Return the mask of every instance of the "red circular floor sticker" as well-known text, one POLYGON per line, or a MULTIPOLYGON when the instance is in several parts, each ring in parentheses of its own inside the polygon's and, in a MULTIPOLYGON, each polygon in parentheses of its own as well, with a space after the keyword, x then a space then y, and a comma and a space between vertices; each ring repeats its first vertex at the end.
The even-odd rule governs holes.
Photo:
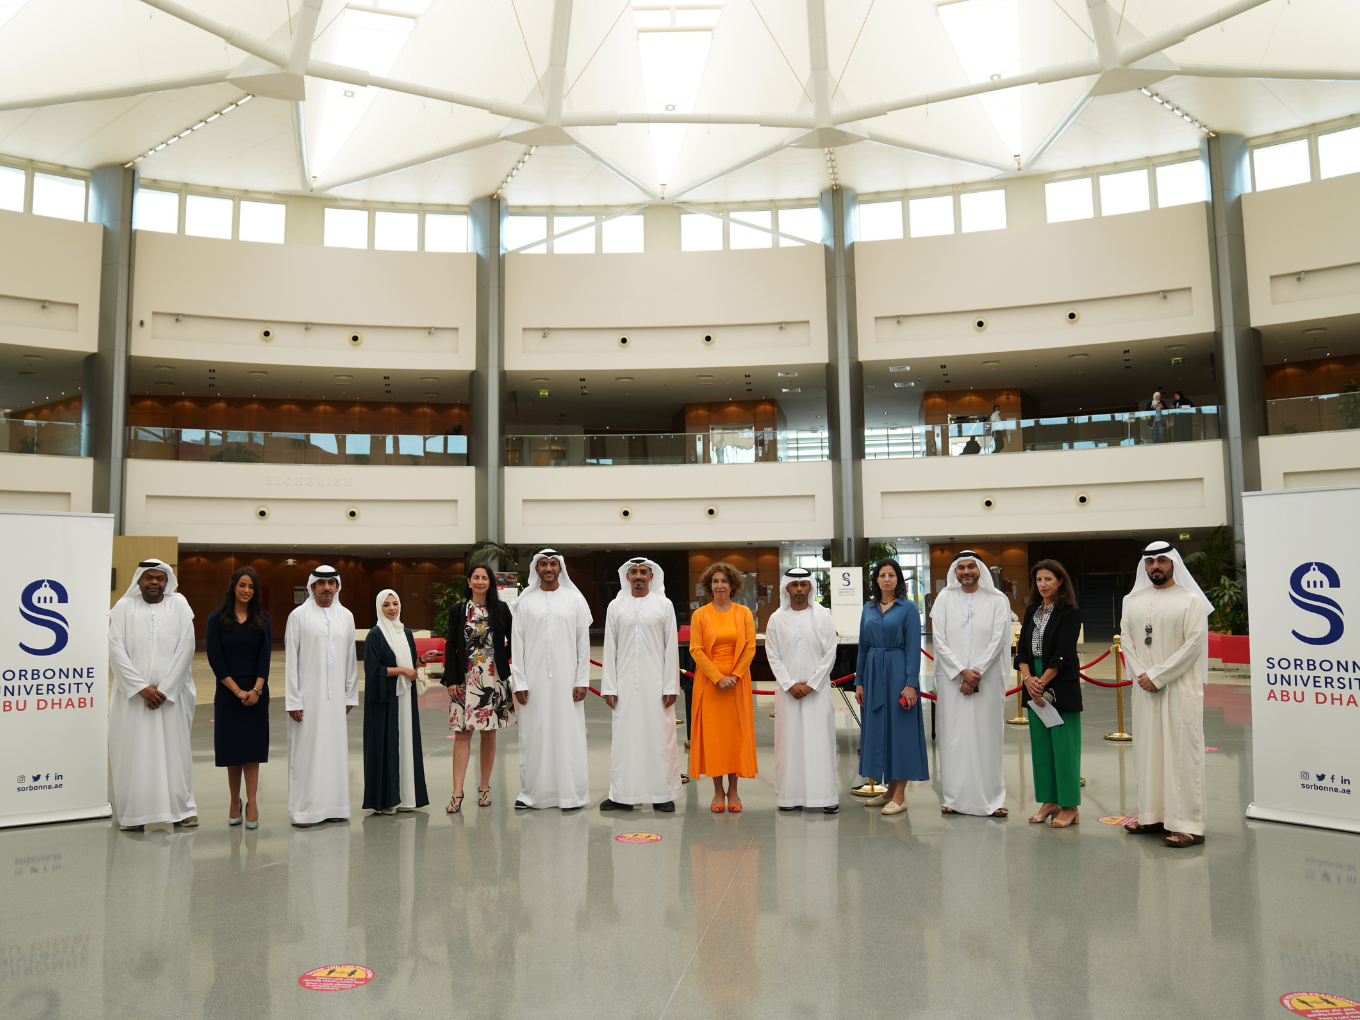
POLYGON ((1139 820, 1134 816, 1105 816, 1098 819, 1101 823, 1114 826, 1123 826, 1127 824, 1135 823, 1139 820))
POLYGON ((638 844, 643 844, 659 842, 663 838, 659 834, 643 832, 632 832, 619 834, 614 837, 615 841, 623 843, 638 844))
POLYGON ((1281 1005, 1292 1012, 1301 1016, 1323 1018, 1327 1020, 1350 1020, 1350 1018, 1360 1018, 1360 1003, 1340 996, 1315 992, 1295 992, 1283 995, 1280 1000, 1281 1005))
POLYGON ((1217 752, 1220 750, 1218 747, 1206 746, 1205 749, 1206 752, 1217 752))
POLYGON ((300 976, 297 982, 304 988, 319 991, 332 991, 349 990, 369 983, 375 976, 373 970, 360 965, 334 965, 315 968, 300 976))

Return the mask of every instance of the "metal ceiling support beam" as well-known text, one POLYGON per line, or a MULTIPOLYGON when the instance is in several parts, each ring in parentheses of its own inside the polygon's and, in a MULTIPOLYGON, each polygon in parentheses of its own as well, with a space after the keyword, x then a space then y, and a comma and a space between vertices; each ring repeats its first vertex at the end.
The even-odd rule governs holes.
POLYGON ((825 5, 824 0, 805 0, 810 67, 809 86, 815 124, 820 127, 831 125, 831 86, 829 78, 825 5))
POLYGON ((1006 173, 1016 169, 1013 163, 994 162, 980 157, 969 156, 876 132, 868 132, 867 137, 870 141, 927 155, 991 169, 1006 173))
POLYGON ((649 203, 639 203, 619 212, 608 215, 599 220, 594 220, 519 247, 506 252, 507 255, 521 253, 533 248, 585 230, 593 230, 595 226, 602 224, 621 217, 635 214, 649 207, 649 203))
POLYGON ((671 192, 666 198, 673 201, 690 192, 755 163, 783 150, 787 144, 787 139, 781 141, 742 158, 736 162, 706 175, 671 192))
MULTIPOLYGON (((315 38, 317 21, 320 13, 322 0, 303 0, 294 29, 293 47, 290 56, 288 70, 304 76, 315 38)), ((310 175, 305 113, 305 100, 293 100, 291 104, 296 156, 301 190, 310 191, 313 183, 310 175)))
POLYGON ((543 76, 544 124, 561 125, 562 106, 565 89, 566 66, 569 46, 573 0, 554 0, 549 57, 549 62, 543 76))
POLYGON ((596 162, 638 190, 651 202, 662 202, 662 196, 640 179, 590 144, 582 140, 577 142, 575 147, 596 162))
POLYGON ((874 103, 842 108, 834 112, 833 120, 837 125, 885 115, 895 111, 948 101, 1031 84, 1043 84, 1079 78, 1100 73, 1102 69, 1099 60, 1088 60, 1044 68, 1028 73, 918 95, 898 100, 885 100, 874 103))
POLYGON ((1092 100, 1092 88, 1087 88, 1078 97, 1067 111, 1022 163, 1022 168, 1029 170, 1079 117, 1092 100))
POLYGON ((529 121, 538 124, 543 123, 544 115, 542 109, 500 100, 492 100, 428 86, 370 74, 366 71, 322 61, 310 60, 305 73, 311 76, 366 88, 377 87, 486 111, 499 116, 529 121))
POLYGON ((1098 58, 1105 70, 1121 67, 1117 36, 1117 27, 1113 20, 1113 14, 1108 5, 1108 0, 1086 0, 1088 20, 1092 30, 1092 37, 1096 45, 1098 58))
POLYGON ((682 202, 675 202, 676 207, 686 212, 708 216, 714 218, 786 239, 801 245, 817 242, 745 221, 735 217, 730 214, 707 209, 682 202))
POLYGON ((834 187, 821 192, 819 202, 825 251, 828 358, 826 376, 827 406, 832 474, 833 559, 846 564, 863 563, 867 556, 867 538, 864 531, 861 495, 861 468, 864 456, 864 391, 863 368, 858 352, 855 253, 858 195, 851 189, 834 187))
POLYGON ((292 121, 298 170, 301 190, 305 192, 312 190, 313 183, 310 175, 306 131, 305 120, 305 103, 301 101, 294 101, 290 104, 292 109, 292 121))
POLYGON ((1123 49, 1120 53, 1120 63, 1126 66, 1181 42, 1190 36, 1219 24, 1249 10, 1262 5, 1271 0, 1236 0, 1238 1, 1201 17, 1159 33, 1123 49))
POLYGON ((746 114, 717 113, 642 112, 581 111, 563 114, 561 126, 614 126, 622 124, 675 124, 730 125, 809 129, 815 126, 812 116, 763 112, 746 114))
POLYGON ((1191 64, 1178 63, 1178 75, 1200 77, 1312 80, 1317 81, 1360 81, 1360 70, 1348 69, 1256 67, 1225 65, 1191 64))
POLYGON ((80 102, 98 101, 215 84, 225 82, 234 69, 227 69, 191 76, 184 76, 96 89, 88 89, 57 93, 50 93, 0 101, 0 111, 22 110, 80 102))
POLYGON ((219 23, 170 0, 140 0, 148 5, 220 38, 239 49, 281 67, 287 67, 289 62, 288 55, 247 33, 219 23))
POLYGON ((365 171, 343 178, 324 181, 316 184, 312 190, 324 192, 352 184, 397 172, 464 152, 494 144, 503 140, 499 131, 481 136, 377 168, 365 171))

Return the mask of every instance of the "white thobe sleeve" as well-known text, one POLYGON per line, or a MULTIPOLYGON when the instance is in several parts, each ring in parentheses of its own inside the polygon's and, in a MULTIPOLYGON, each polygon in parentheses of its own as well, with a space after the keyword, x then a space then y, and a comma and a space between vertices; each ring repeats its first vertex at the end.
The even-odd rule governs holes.
POLYGON ((1150 680, 1160 689, 1170 682, 1182 676, 1198 662, 1205 649, 1207 632, 1207 618, 1199 599, 1187 599, 1187 608, 1184 614, 1184 641, 1166 662, 1152 666, 1147 672, 1150 680))
POLYGON ((177 627, 178 631, 175 647, 158 690, 173 704, 184 695, 186 688, 192 688, 192 662, 196 649, 196 642, 193 629, 193 611, 182 597, 172 596, 176 600, 172 603, 176 618, 173 625, 177 627))
POLYGON ((679 695, 678 628, 674 605, 667 600, 664 616, 667 629, 667 635, 663 663, 662 696, 679 695))
POLYGON ((1135 632, 1130 620, 1130 600, 1134 597, 1130 594, 1124 597, 1120 624, 1121 640, 1120 648, 1131 680, 1135 680, 1149 668, 1139 660, 1136 650, 1138 646, 1135 632))
POLYGON ((127 606, 118 603, 111 615, 109 631, 109 665, 114 678, 116 691, 126 698, 135 697, 143 689, 149 685, 147 680, 141 676, 132 659, 127 646, 127 626, 131 612, 127 606))
POLYGON ((592 619, 592 613, 583 596, 578 599, 577 620, 577 658, 576 681, 574 686, 588 688, 590 684, 590 647, 589 632, 592 619))
POLYGON ((787 691, 798 682, 792 675, 784 660, 784 650, 781 646, 787 636, 791 637, 792 628, 786 628, 782 619, 782 611, 777 611, 770 619, 767 624, 765 646, 767 660, 776 681, 782 690, 787 691))
POLYGON ((951 679, 958 677, 966 667, 960 661, 957 656, 950 648, 947 642, 948 620, 949 612, 947 607, 952 600, 947 596, 947 589, 936 600, 931 612, 933 627, 933 638, 936 660, 936 674, 945 676, 951 679))
POLYGON ((990 599, 994 606, 994 618, 991 638, 978 664, 971 667, 985 672, 1009 645, 1010 629, 1010 622, 1009 600, 990 599))
POLYGON ((513 690, 517 692, 526 692, 530 690, 530 684, 524 669, 524 665, 526 661, 526 651, 518 647, 525 642, 527 629, 530 622, 529 615, 520 620, 516 614, 517 619, 511 630, 511 675, 513 690))
MULTIPOLYGON (((821 654, 814 668, 808 684, 814 691, 819 691, 829 685, 830 673, 837 654, 838 642, 834 621, 829 612, 821 612, 814 617, 814 630, 820 639, 821 654)), ((811 607, 805 612, 815 612, 811 607)))
POLYGON ((285 669, 284 673, 285 711, 300 711, 304 709, 303 699, 300 688, 299 663, 301 640, 301 626, 293 612, 289 614, 285 628, 285 669))
POLYGON ((602 655, 602 672, 600 690, 601 696, 614 696, 618 695, 617 682, 617 627, 616 618, 618 614, 617 602, 611 601, 606 613, 602 655))
MULTIPOLYGON (((345 646, 342 650, 345 655, 345 702, 347 706, 357 706, 359 702, 358 691, 358 661, 356 651, 356 636, 352 613, 348 621, 345 646)), ((405 640, 404 632, 401 639, 405 640)))

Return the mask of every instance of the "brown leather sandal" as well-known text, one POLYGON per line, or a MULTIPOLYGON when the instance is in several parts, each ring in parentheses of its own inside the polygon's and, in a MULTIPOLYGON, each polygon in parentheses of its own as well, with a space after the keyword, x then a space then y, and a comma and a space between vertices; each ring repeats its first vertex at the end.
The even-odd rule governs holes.
POLYGON ((1163 839, 1165 846, 1176 848, 1186 848, 1191 846, 1200 845, 1205 842, 1205 838, 1202 834, 1198 835, 1186 833, 1172 832, 1163 839))
POLYGON ((1160 834, 1166 832, 1164 824, 1159 822, 1146 825, 1139 823, 1133 823, 1127 824, 1123 827, 1126 832, 1137 835, 1148 834, 1160 834))

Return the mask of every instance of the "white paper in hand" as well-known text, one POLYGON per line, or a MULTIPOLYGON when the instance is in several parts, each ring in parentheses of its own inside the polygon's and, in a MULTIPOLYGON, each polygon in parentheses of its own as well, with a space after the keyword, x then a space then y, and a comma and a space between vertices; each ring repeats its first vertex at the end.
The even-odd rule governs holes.
POLYGON ((1047 728, 1063 725, 1064 721, 1056 708, 1046 700, 1037 702, 1031 699, 1028 703, 1029 709, 1037 715, 1047 728))

